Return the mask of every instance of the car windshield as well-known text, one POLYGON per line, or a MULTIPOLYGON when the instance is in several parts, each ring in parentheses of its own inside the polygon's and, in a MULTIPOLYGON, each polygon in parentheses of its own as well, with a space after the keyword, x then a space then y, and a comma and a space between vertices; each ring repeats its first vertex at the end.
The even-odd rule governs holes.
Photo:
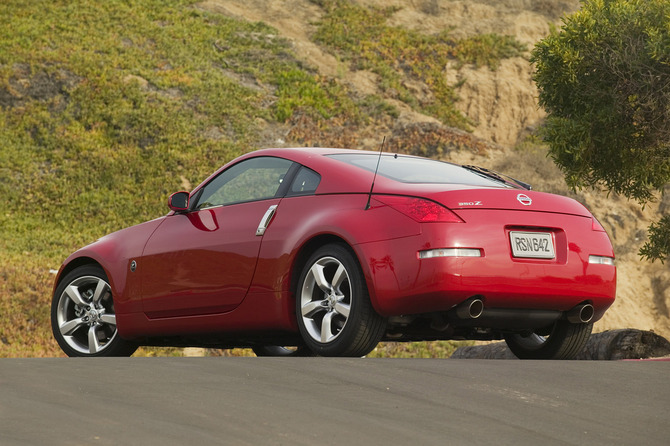
MULTIPOLYGON (((434 160, 409 156, 383 154, 379 162, 378 175, 403 183, 411 183, 460 184, 485 187, 510 187, 503 182, 455 164, 434 160)), ((379 155, 368 153, 348 154, 333 154, 328 156, 355 166, 374 172, 379 159, 379 155)))

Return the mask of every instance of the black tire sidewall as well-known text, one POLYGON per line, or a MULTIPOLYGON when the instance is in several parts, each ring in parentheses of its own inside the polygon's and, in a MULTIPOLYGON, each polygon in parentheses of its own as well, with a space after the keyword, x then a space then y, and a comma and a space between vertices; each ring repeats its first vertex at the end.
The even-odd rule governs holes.
POLYGON ((521 338, 521 335, 515 334, 506 335, 505 340, 509 349, 520 359, 572 359, 583 350, 592 330, 593 324, 573 324, 565 320, 559 320, 554 325, 549 335, 544 342, 540 342, 536 343, 529 339, 528 340, 521 338))
POLYGON ((362 271, 356 258, 347 247, 340 244, 329 244, 317 249, 309 258, 304 267, 297 285, 296 295, 296 316, 300 332, 306 345, 316 354, 322 356, 362 356, 368 353, 379 341, 383 332, 379 335, 373 334, 373 338, 378 337, 371 348, 363 345, 365 341, 361 342, 361 338, 365 336, 364 331, 371 325, 368 319, 381 318, 374 310, 370 302, 367 288, 362 271), (313 339, 306 329, 301 312, 301 291, 306 278, 312 266, 320 259, 326 257, 332 257, 338 260, 345 268, 349 277, 349 283, 351 295, 350 310, 349 316, 339 335, 329 343, 322 343, 313 339))

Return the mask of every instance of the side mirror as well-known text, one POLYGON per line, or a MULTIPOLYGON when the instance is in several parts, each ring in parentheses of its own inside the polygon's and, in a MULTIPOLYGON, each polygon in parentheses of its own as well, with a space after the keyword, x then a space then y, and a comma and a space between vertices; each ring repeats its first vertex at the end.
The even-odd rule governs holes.
POLYGON ((174 193, 169 197, 168 202, 168 206, 170 210, 177 212, 185 211, 188 210, 190 194, 184 191, 174 193))

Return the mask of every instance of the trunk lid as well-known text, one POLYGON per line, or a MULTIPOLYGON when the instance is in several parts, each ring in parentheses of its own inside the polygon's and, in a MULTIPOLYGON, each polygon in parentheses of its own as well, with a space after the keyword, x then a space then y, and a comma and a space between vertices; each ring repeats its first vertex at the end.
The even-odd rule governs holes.
POLYGON ((387 187, 391 184, 385 184, 384 187, 375 188, 374 194, 383 194, 406 195, 421 197, 435 201, 454 211, 461 209, 475 210, 480 209, 490 209, 557 213, 591 217, 591 213, 581 204, 575 200, 563 196, 540 192, 505 187, 495 188, 485 188, 459 185, 455 184, 409 184, 405 183, 396 187, 387 187))

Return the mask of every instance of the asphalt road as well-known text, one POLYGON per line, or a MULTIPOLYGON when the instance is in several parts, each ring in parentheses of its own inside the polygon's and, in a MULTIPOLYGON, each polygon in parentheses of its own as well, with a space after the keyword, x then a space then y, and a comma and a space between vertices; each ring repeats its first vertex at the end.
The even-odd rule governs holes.
POLYGON ((549 445, 556 444, 595 445, 670 445, 670 362, 519 361, 388 359, 271 358, 161 358, 55 359, 0 359, 0 445, 206 445, 213 444, 248 445, 446 445, 549 445))

